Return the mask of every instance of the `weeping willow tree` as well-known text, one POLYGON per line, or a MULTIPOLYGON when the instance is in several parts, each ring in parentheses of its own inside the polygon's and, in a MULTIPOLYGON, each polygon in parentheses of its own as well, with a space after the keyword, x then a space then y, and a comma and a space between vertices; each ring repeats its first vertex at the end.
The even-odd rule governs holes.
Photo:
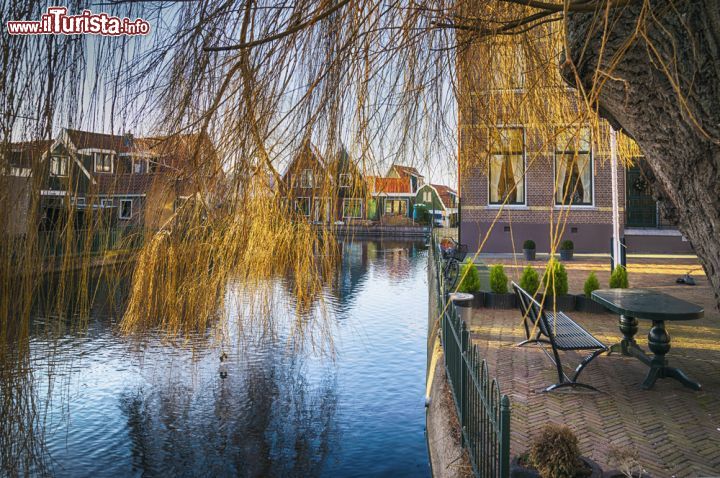
MULTIPOLYGON (((716 41, 712 3, 602 1, 541 2, 520 0, 378 4, 348 1, 281 4, 254 2, 116 2, 102 7, 119 17, 143 17, 155 25, 149 37, 3 36, 3 170, 10 170, 9 157, 19 141, 53 142, 62 126, 167 139, 192 134, 208 137, 217 153, 211 162, 201 142, 185 150, 185 162, 175 179, 194 177, 192 196, 199 198, 147 231, 144 247, 131 271, 135 279, 123 328, 160 323, 180 331, 194 317, 202 327, 222 298, 216 293, 231 273, 242 273, 250 284, 279 269, 305 279, 298 292, 315 294, 322 281, 306 281, 326 268, 306 257, 332 258, 329 238, 315 233, 294 207, 298 193, 288 186, 284 170, 311 142, 328 159, 345 147, 362 176, 381 175, 392 161, 439 169, 455 162, 456 110, 462 126, 470 114, 474 125, 489 126, 516 121, 532 125, 546 144, 582 142, 587 124, 598 149, 607 143, 607 128, 597 118, 604 117, 639 143, 653 169, 657 196, 677 206, 679 224, 696 248, 716 289, 715 218, 708 209, 717 193, 717 154, 696 155, 708 161, 706 174, 696 175, 674 163, 687 164, 689 156, 668 161, 667 128, 656 127, 658 115, 639 121, 640 107, 655 103, 632 91, 633 84, 665 86, 658 98, 699 141, 671 141, 675 144, 717 146, 712 54, 716 41), (701 199, 696 206, 684 207, 698 194, 701 199), (258 251, 258 241, 273 253, 258 251), (645 63, 631 56, 646 54, 645 63)), ((3 234, 3 331, 24 321, 9 320, 12 314, 28 315, 38 274, 44 274, 41 246, 34 234, 43 213, 39 192, 46 186, 50 149, 31 156, 26 229, 22 235, 3 234)), ((3 3, 3 19, 38 19, 47 8, 43 2, 3 3)), ((461 132, 460 145, 476 152, 495 148, 508 139, 461 132)), ((340 181, 331 174, 317 181, 313 197, 342 198, 340 181)), ((61 232, 69 236, 107 226, 87 213, 81 226, 69 219, 61 232)), ((87 282, 82 272, 92 261, 64 265, 58 270, 87 282)), ((565 221, 562 212, 552 220, 559 239, 565 221)), ((578 178, 562 194, 576 194, 583 184, 578 178)), ((8 205, 17 200, 6 187, 2 198, 8 205)), ((370 199, 366 187, 358 186, 354 196, 370 199)), ((67 8, 80 11, 87 5, 77 1, 67 8)), ((72 194, 66 195, 64 207, 72 211, 72 194)), ((469 154, 470 161, 480 161, 482 154, 469 154)))
MULTIPOLYGON (((4 423, 2 449, 12 456, 29 456, 39 444, 9 439, 19 430, 29 430, 39 422, 31 402, 15 402, 13 396, 32 397, 27 346, 9 347, 28 338, 32 310, 42 304, 49 327, 82 326, 93 301, 97 276, 132 280, 120 328, 129 333, 157 326, 175 335, 206 328, 222 317, 228 283, 252 292, 258 313, 249 315, 247 327, 273 327, 270 311, 277 296, 271 280, 284 277, 296 302, 295 336, 304 341, 313 327, 306 314, 334 278, 337 261, 334 219, 344 219, 342 199, 370 199, 367 184, 344 184, 332 160, 341 150, 351 157, 360 176, 381 176, 394 161, 437 174, 457 167, 457 147, 472 149, 461 169, 478 175, 493 144, 512 148, 512 138, 458 132, 470 113, 474 125, 490 127, 513 119, 533 125, 544 143, 581 143, 586 126, 600 149, 608 133, 601 117, 629 137, 621 142, 621 157, 632 157, 636 141, 654 173, 652 186, 658 199, 674 206, 681 231, 691 240, 720 302, 720 36, 720 8, 716 0, 494 0, 378 2, 359 0, 140 2, 119 0, 97 5, 75 0, 67 3, 69 13, 101 9, 118 17, 145 18, 153 28, 147 37, 107 37, 68 35, 0 36, 0 343, 0 362, 19 372, 3 391, 4 423), (100 196, 91 192, 83 216, 74 200, 83 152, 75 151, 57 206, 67 213, 53 240, 76 253, 48 262, 46 236, 41 229, 46 212, 41 193, 60 164, 52 165, 53 148, 63 128, 158 140, 161 146, 145 146, 142 154, 191 136, 209 138, 209 142, 196 141, 184 149, 182 168, 158 159, 165 172, 157 189, 164 212, 152 226, 142 228, 142 248, 119 261, 96 251, 95 240, 110 241, 100 196), (323 173, 308 193, 299 193, 285 169, 311 145, 323 159, 323 173), (329 199, 332 219, 322 229, 312 225, 304 208, 306 198, 329 199), (173 185, 180 183, 193 200, 174 207, 173 185), (50 294, 43 294, 39 285, 50 274, 55 284, 50 294), (29 174, 13 170, 26 163, 29 174)), ((0 2, 2 20, 38 20, 48 7, 44 1, 0 2)), ((552 218, 554 237, 560 239, 567 217, 561 212, 552 218)), ((562 193, 577 194, 583 183, 578 176, 562 193)), ((567 167, 576 167, 580 158, 571 157, 567 167)), ((27 460, 15 470, 34 466, 27 460)))

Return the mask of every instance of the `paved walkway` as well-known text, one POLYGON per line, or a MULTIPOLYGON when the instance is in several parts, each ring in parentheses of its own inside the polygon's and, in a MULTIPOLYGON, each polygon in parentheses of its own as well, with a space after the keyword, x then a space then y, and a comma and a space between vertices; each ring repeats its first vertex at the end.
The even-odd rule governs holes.
MULTIPOLYGON (((554 366, 539 346, 518 348, 513 345, 524 338, 519 310, 503 311, 480 309, 474 315, 471 328, 473 340, 481 347, 493 374, 498 377, 503 392, 509 394, 512 404, 512 454, 519 454, 527 448, 530 438, 538 434, 544 423, 564 423, 576 431, 582 452, 597 461, 607 470, 620 467, 620 462, 638 464, 654 478, 720 476, 720 317, 706 279, 701 272, 693 273, 699 285, 692 287, 675 284, 675 278, 699 266, 694 259, 634 259, 629 268, 631 286, 657 289, 704 306, 706 311, 705 319, 687 323, 669 323, 667 327, 672 339, 672 348, 668 356, 671 364, 681 368, 703 385, 703 391, 695 392, 672 380, 659 380, 651 391, 640 389, 648 368, 636 359, 615 355, 599 357, 587 367, 581 376, 581 380, 609 393, 576 391, 540 393, 543 388, 555 382, 557 378, 554 366)), ((608 345, 618 341, 617 317, 610 314, 586 314, 571 311, 570 316, 608 345)), ((609 275, 605 261, 581 258, 568 264, 571 292, 578 293, 589 270, 596 270, 602 287, 606 287, 609 275)), ((648 322, 641 320, 637 338, 642 347, 647 348, 648 322)), ((569 369, 577 364, 582 355, 566 351, 562 356, 569 369)), ((526 263, 520 263, 516 270, 512 260, 501 260, 507 264, 508 275, 517 274, 526 263)))

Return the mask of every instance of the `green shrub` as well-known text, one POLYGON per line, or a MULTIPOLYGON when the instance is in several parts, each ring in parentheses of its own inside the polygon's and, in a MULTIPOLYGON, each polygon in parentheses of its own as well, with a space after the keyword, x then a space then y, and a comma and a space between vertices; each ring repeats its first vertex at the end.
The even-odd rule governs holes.
POLYGON ((525 240, 523 244, 523 249, 536 249, 536 245, 534 241, 532 240, 525 240))
POLYGON ((531 444, 528 454, 529 464, 538 471, 543 478, 573 478, 583 468, 577 437, 568 427, 548 423, 542 430, 540 435, 531 444))
POLYGON ((609 283, 610 288, 629 288, 629 283, 627 271, 625 267, 620 265, 621 266, 616 266, 611 275, 609 283))
POLYGON ((591 272, 588 277, 584 284, 584 294, 587 298, 591 298, 592 292, 600 288, 599 279, 598 281, 597 277, 594 272, 591 272))
POLYGON ((497 264, 490 267, 489 273, 490 285, 491 291, 497 294, 503 294, 508 292, 507 283, 508 279, 506 275, 502 264, 497 264))
POLYGON ((573 250, 574 248, 574 244, 571 240, 565 239, 567 240, 563 240, 560 245, 560 250, 573 250))
POLYGON ((520 287, 532 295, 538 290, 540 281, 538 273, 531 266, 527 266, 523 271, 522 275, 520 279, 520 287))
POLYGON ((458 287, 458 292, 474 293, 480 290, 480 274, 473 262, 463 263, 460 270, 460 277, 463 278, 458 287))
POLYGON ((543 283, 547 288, 549 294, 553 294, 553 290, 555 295, 566 295, 568 292, 568 279, 567 272, 564 265, 560 262, 554 259, 550 261, 543 277, 543 283))

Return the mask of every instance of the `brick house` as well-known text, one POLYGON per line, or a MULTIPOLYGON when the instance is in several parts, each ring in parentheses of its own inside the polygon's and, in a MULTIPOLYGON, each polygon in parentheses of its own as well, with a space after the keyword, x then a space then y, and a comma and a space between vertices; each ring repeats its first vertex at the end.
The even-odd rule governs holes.
MULTIPOLYGON (((524 240, 533 239, 539 252, 549 252, 551 238, 572 240, 577 253, 608 253, 612 237, 612 170, 610 158, 609 124, 602 122, 596 125, 591 113, 582 114, 582 107, 576 92, 563 84, 554 63, 528 65, 518 44, 493 45, 493 55, 480 54, 487 45, 473 45, 463 51, 457 68, 460 80, 458 118, 459 135, 458 156, 459 191, 462 197, 460 212, 460 241, 469 245, 470 250, 491 253, 521 251, 524 240), (525 90, 525 82, 547 82, 541 98, 525 90), (485 74, 509 68, 510 75, 485 74)), ((654 220, 640 227, 632 220, 640 215, 657 217, 656 212, 639 213, 638 207, 651 208, 654 203, 648 192, 638 190, 638 166, 624 167, 621 162, 617 168, 618 201, 620 217, 620 237, 624 236, 629 252, 689 252, 692 248, 671 225, 654 220)), ((629 147, 622 158, 642 165, 642 158, 628 156, 629 147)))
MULTIPOLYGON (((224 177, 215 148, 206 135, 182 135, 167 137, 135 138, 131 135, 112 135, 63 128, 55 141, 42 143, 42 149, 28 147, 29 143, 19 143, 10 148, 26 151, 22 155, 14 154, 15 162, 23 157, 23 162, 11 167, 11 171, 26 178, 39 177, 39 229, 44 230, 57 230, 69 224, 78 230, 100 223, 108 227, 139 227, 153 230, 161 227, 171 216, 180 203, 200 193, 210 200, 214 186, 221 183, 224 177)), ((24 224, 19 233, 26 233, 28 225, 24 224)), ((28 214, 25 207, 25 223, 28 214)))
POLYGON ((281 177, 285 189, 283 193, 292 209, 315 223, 348 222, 363 220, 367 217, 368 199, 364 177, 347 151, 343 148, 327 162, 315 146, 308 140, 291 162, 281 177))

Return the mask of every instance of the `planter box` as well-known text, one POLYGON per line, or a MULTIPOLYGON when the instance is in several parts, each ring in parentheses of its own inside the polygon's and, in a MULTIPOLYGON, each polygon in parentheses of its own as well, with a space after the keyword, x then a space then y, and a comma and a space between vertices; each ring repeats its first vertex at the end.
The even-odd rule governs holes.
MULTIPOLYGON (((526 467, 520 462, 517 456, 511 461, 510 468, 510 478, 541 478, 541 475, 536 470, 526 467)), ((590 475, 576 475, 588 478, 602 478, 604 475, 602 470, 599 465, 589 458, 584 457, 580 457, 591 470, 590 475)))
POLYGON ((511 293, 502 294, 498 294, 491 292, 486 292, 485 299, 485 303, 486 307, 496 309, 512 309, 516 307, 516 298, 515 294, 511 293))
POLYGON ((523 249, 524 257, 526 260, 530 261, 534 261, 536 258, 536 249, 523 249))
MULTIPOLYGON (((549 292, 545 298, 544 309, 547 311, 551 311, 555 309, 566 312, 575 310, 576 306, 576 296, 570 294, 554 296, 549 292)), ((538 303, 542 303, 542 294, 536 294, 535 298, 538 303)))
POLYGON ((476 309, 485 307, 485 300, 486 292, 482 291, 475 291, 477 292, 473 292, 474 298, 472 303, 472 307, 476 309))
POLYGON ((576 295, 576 304, 575 309, 582 312, 591 313, 607 313, 608 311, 605 307, 593 300, 587 297, 583 294, 576 295))
POLYGON ((560 250, 560 256, 561 260, 566 260, 564 261, 572 260, 574 251, 572 250, 560 250))

